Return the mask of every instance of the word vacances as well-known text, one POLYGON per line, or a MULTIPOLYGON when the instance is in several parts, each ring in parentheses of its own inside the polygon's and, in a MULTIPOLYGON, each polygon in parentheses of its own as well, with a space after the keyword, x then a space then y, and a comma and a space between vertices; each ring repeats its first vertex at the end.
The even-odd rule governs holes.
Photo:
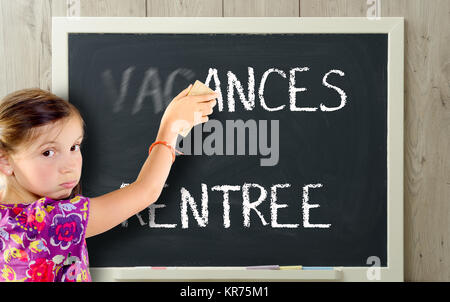
MULTIPOLYGON (((178 149, 186 155, 234 155, 234 134, 237 130, 237 155, 246 155, 245 147, 247 139, 245 135, 245 128, 249 133, 248 137, 249 141, 247 155, 253 155, 268 156, 260 159, 260 166, 275 166, 279 160, 279 120, 270 120, 270 146, 268 142, 268 121, 264 120, 257 121, 229 120, 224 121, 211 119, 203 125, 194 126, 195 138, 193 145, 191 135, 184 138, 179 137, 177 143, 178 149), (203 140, 202 133, 207 134, 203 140), (183 140, 183 146, 179 145, 183 140)), ((312 112, 317 111, 330 112, 343 109, 347 102, 347 96, 344 90, 329 83, 328 77, 333 74, 345 76, 343 71, 335 69, 330 70, 322 77, 322 83, 326 88, 335 90, 339 96, 340 100, 338 105, 334 106, 327 105, 322 101, 318 107, 302 107, 297 104, 297 94, 307 91, 307 87, 297 87, 296 76, 298 72, 308 72, 310 67, 296 67, 289 70, 288 89, 289 93, 289 107, 285 104, 275 107, 270 106, 264 96, 264 91, 268 82, 268 78, 273 72, 286 79, 288 78, 284 71, 276 68, 270 68, 263 73, 257 92, 259 105, 266 111, 271 112, 279 111, 288 109, 292 112, 312 112)), ((248 67, 247 97, 245 93, 242 83, 233 72, 227 71, 226 108, 222 92, 223 88, 218 74, 218 70, 214 68, 209 68, 205 84, 212 88, 219 93, 218 102, 218 111, 236 112, 235 90, 244 110, 251 111, 256 107, 255 77, 253 67, 248 67)), ((194 72, 184 69, 177 69, 170 74, 163 90, 158 68, 149 68, 146 72, 133 107, 131 114, 135 114, 141 110, 145 99, 151 98, 155 114, 160 113, 171 98, 170 94, 175 80, 178 76, 193 77, 194 72), (165 99, 166 104, 162 104, 165 99)), ((136 67, 132 66, 126 69, 122 75, 120 90, 117 89, 110 69, 102 72, 102 80, 110 96, 114 100, 113 112, 117 113, 122 110, 128 91, 129 82, 136 67)))

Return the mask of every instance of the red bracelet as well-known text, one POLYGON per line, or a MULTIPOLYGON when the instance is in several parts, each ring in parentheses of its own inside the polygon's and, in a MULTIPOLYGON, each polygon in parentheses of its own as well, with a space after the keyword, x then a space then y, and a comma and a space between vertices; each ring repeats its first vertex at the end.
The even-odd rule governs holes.
POLYGON ((175 160, 175 152, 179 153, 184 155, 185 154, 181 152, 172 147, 172 146, 165 141, 156 141, 149 147, 149 150, 148 154, 150 155, 152 148, 157 144, 162 144, 166 146, 172 151, 172 155, 173 159, 172 164, 175 160))

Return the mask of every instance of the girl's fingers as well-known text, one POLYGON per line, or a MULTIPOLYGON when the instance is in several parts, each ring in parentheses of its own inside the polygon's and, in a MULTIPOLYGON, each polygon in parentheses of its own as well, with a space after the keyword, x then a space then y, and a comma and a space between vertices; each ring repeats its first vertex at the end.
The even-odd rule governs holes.
POLYGON ((203 115, 211 114, 213 111, 214 103, 212 102, 203 102, 205 103, 200 103, 199 106, 200 109, 203 113, 203 115))
POLYGON ((217 93, 213 93, 215 94, 208 94, 204 95, 192 96, 192 99, 197 102, 204 102, 212 100, 218 97, 220 95, 217 93))
POLYGON ((194 126, 205 122, 209 120, 208 116, 205 116, 203 112, 201 111, 196 111, 194 115, 194 126))
POLYGON ((208 107, 210 108, 207 108, 202 111, 202 116, 204 116, 212 114, 213 112, 212 108, 208 107))
POLYGON ((209 116, 213 111, 211 106, 209 105, 203 105, 199 107, 198 108, 194 113, 194 125, 196 125, 200 123, 203 123, 209 120, 208 114, 209 116))

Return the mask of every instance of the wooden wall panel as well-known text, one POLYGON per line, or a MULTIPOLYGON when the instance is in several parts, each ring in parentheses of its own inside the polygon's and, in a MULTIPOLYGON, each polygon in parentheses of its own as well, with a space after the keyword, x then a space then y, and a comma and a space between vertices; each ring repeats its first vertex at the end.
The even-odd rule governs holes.
POLYGON ((50 0, 51 2, 52 16, 54 17, 65 16, 69 16, 67 4, 67 0, 50 0))
POLYGON ((112 17, 118 16, 123 17, 146 17, 146 0, 83 0, 80 1, 81 7, 80 11, 82 16, 89 17, 89 16, 96 17, 101 17, 105 16, 112 17))
POLYGON ((16 90, 28 87, 38 87, 47 88, 48 84, 50 57, 51 50, 49 46, 51 17, 49 1, 18 1, 0 0, 0 39, 1 43, 0 48, 0 97, 16 90))
POLYGON ((450 281, 450 129, 450 0, 436 0, 432 2, 424 0, 384 0, 381 4, 382 16, 405 16, 405 180, 405 275, 410 281, 450 281))
POLYGON ((146 17, 146 0, 51 0, 52 16, 64 16, 75 17, 79 16, 88 17, 104 17, 108 16, 113 17, 113 16, 124 17, 146 17), (72 3, 78 8, 70 11, 68 5, 72 3))
POLYGON ((300 0, 300 16, 303 17, 362 17, 366 16, 367 6, 366 0, 300 0))
POLYGON ((299 17, 299 0, 280 0, 276 1, 270 0, 223 0, 224 12, 224 17, 299 17))
MULTIPOLYGON (((446 0, 431 1, 423 0, 380 0, 381 17, 405 16, 405 113, 404 134, 405 160, 404 183, 404 246, 405 254, 404 259, 405 281, 450 281, 450 255, 449 251, 450 231, 450 96, 450 43, 450 1, 446 0)), ((367 4, 366 0, 301 0, 301 16, 315 17, 330 16, 366 16, 367 4)))
POLYGON ((150 17, 223 17, 222 4, 222 0, 181 0, 177 1, 157 0, 147 0, 147 16, 150 17))

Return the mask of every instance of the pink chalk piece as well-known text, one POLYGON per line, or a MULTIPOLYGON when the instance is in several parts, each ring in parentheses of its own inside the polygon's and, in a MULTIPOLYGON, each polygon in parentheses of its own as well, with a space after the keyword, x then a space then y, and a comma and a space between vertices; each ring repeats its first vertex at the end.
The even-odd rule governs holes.
POLYGON ((246 268, 251 270, 253 269, 258 270, 262 270, 260 269, 265 270, 263 269, 270 270, 280 270, 279 265, 265 265, 261 266, 250 266, 246 268))

